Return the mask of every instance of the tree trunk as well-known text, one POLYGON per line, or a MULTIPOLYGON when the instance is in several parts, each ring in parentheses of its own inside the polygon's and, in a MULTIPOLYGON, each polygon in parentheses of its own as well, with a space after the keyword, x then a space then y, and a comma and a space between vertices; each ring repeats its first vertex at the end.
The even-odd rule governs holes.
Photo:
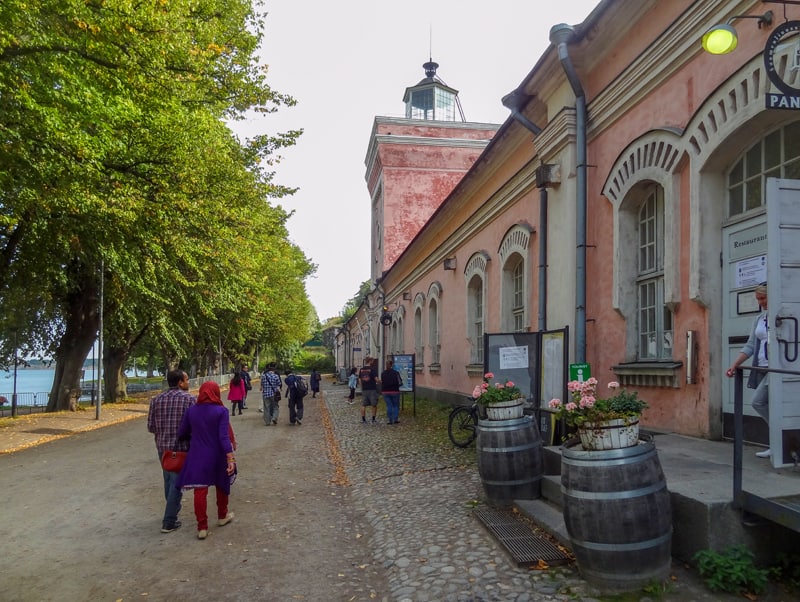
POLYGON ((54 355, 55 363, 55 375, 47 406, 47 412, 68 410, 72 411, 76 410, 81 393, 81 374, 85 360, 89 353, 95 340, 99 323, 99 314, 97 310, 96 298, 92 295, 79 296, 75 295, 72 302, 67 307, 66 328, 54 355), (90 300, 95 300, 93 305, 90 300))
POLYGON ((107 401, 112 402, 119 401, 127 397, 127 377, 124 369, 130 349, 117 347, 104 349, 104 374, 105 392, 107 401))

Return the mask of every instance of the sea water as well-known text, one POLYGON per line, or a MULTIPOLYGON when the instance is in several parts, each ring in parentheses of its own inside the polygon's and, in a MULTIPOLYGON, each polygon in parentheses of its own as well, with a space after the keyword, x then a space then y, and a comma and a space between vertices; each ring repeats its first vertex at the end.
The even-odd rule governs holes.
MULTIPOLYGON (((46 405, 55 377, 55 369, 36 369, 19 367, 16 373, 16 390, 19 405, 46 405)), ((0 397, 5 397, 10 405, 14 388, 14 373, 7 371, 0 371, 0 397)), ((90 368, 84 371, 84 377, 87 383, 98 377, 90 368)))

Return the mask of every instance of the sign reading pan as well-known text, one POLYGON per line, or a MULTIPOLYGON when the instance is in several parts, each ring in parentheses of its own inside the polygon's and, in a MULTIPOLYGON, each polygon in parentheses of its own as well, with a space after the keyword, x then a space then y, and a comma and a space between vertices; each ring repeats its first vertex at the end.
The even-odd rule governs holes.
POLYGON ((763 54, 767 75, 771 82, 781 93, 769 93, 765 94, 766 109, 786 109, 793 110, 800 109, 800 89, 793 86, 782 78, 776 67, 776 63, 780 62, 781 55, 785 53, 787 46, 791 48, 785 74, 787 78, 793 76, 800 67, 800 39, 797 34, 800 30, 800 21, 787 21, 776 28, 768 38, 763 54))

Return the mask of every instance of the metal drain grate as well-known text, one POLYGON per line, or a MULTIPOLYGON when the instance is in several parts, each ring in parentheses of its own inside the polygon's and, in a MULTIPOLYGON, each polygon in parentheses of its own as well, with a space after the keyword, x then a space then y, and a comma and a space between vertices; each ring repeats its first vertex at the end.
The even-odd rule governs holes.
POLYGON ((552 566, 566 564, 569 560, 569 556, 544 535, 538 535, 526 524, 509 511, 503 511, 490 508, 476 508, 473 513, 510 554, 519 567, 537 565, 542 561, 552 566))

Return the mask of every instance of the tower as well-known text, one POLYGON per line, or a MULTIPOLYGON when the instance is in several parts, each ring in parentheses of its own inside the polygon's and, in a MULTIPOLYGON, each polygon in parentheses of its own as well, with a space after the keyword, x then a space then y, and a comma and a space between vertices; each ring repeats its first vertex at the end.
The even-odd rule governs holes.
POLYGON ((405 117, 375 117, 366 158, 366 179, 371 201, 371 280, 376 282, 393 264, 474 163, 500 126, 495 124, 465 122, 457 92, 436 76, 438 64, 431 60, 422 65, 426 76, 416 85, 406 88, 403 100, 405 104, 405 117))

